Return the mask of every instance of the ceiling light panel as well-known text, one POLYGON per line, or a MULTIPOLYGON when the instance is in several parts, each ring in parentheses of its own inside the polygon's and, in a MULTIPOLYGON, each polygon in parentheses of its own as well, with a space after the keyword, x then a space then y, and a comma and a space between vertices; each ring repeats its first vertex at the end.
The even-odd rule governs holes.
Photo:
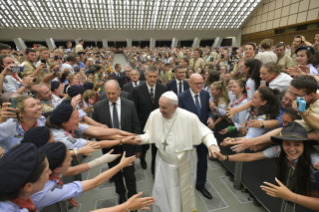
POLYGON ((242 24, 261 0, 0 0, 0 27, 25 28, 42 28, 65 29, 138 29, 144 30, 151 29, 159 29, 176 30, 185 29, 189 30, 194 29, 235 29, 240 28, 242 24))

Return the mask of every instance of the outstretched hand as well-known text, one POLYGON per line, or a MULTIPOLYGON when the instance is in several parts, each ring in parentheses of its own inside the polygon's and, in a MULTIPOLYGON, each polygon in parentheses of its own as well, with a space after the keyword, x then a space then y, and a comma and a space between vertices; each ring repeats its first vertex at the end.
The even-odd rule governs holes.
POLYGON ((133 196, 129 199, 128 199, 126 203, 129 210, 129 211, 142 210, 150 210, 150 208, 145 206, 148 206, 153 205, 156 200, 152 197, 138 198, 141 197, 143 193, 141 192, 133 196))
POLYGON ((220 151, 219 147, 213 144, 211 145, 210 145, 208 149, 209 151, 209 157, 217 158, 217 153, 221 152, 220 151))
POLYGON ((295 194, 291 191, 276 178, 275 179, 275 180, 279 186, 277 186, 267 182, 263 182, 268 186, 260 185, 261 189, 265 191, 267 195, 278 198, 286 199, 284 200, 292 199, 294 195, 295 194))

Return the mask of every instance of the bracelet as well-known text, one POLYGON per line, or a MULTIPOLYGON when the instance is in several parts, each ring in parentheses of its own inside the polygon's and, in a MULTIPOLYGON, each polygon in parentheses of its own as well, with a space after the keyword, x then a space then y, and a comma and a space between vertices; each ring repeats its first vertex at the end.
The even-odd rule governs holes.
POLYGON ((229 157, 230 156, 226 155, 226 160, 224 161, 229 161, 229 157))
POLYGON ((130 212, 130 211, 127 206, 127 202, 125 202, 126 211, 129 212, 130 212))
POLYGON ((121 146, 123 143, 122 144, 122 139, 118 140, 120 141, 119 145, 121 146))
POLYGON ((227 129, 228 129, 228 133, 234 132, 236 130, 234 126, 228 126, 227 129))
POLYGON ((76 157, 78 154, 78 150, 77 152, 78 148, 74 148, 73 150, 74 150, 76 157))

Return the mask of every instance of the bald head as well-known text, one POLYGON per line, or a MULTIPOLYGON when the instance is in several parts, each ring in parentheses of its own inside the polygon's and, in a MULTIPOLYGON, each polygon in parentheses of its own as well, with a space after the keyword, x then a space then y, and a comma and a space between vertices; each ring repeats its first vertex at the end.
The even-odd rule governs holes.
POLYGON ((195 73, 190 76, 189 84, 190 88, 191 89, 193 93, 198 94, 202 89, 202 88, 204 81, 202 75, 198 74, 199 73, 195 73))
POLYGON ((48 86, 39 84, 37 85, 35 85, 31 87, 31 90, 32 94, 36 95, 40 100, 46 101, 50 101, 52 98, 52 93, 48 86))
POLYGON ((117 81, 112 79, 113 80, 108 80, 105 84, 105 92, 108 100, 112 103, 116 102, 118 99, 121 92, 121 90, 118 82, 117 81))

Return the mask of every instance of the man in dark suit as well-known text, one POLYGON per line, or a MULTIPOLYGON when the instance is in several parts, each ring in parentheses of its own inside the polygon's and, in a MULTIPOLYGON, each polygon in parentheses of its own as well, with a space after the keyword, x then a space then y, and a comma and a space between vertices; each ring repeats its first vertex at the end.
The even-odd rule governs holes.
POLYGON ((131 82, 130 75, 131 70, 132 70, 131 66, 127 65, 126 65, 124 69, 124 71, 125 75, 120 77, 118 80, 120 86, 123 91, 123 89, 124 85, 130 82, 131 82))
MULTIPOLYGON (((108 126, 110 128, 117 128, 129 132, 137 134, 141 133, 140 125, 134 104, 132 101, 119 97, 121 90, 117 81, 115 80, 109 80, 105 85, 107 99, 102 100, 95 104, 94 108, 94 112, 93 119, 108 126)), ((119 194, 119 204, 123 203, 129 198, 137 193, 136 186, 135 170, 134 165, 126 167, 123 170, 114 175, 112 179, 113 179, 116 187, 116 193, 119 194), (123 176, 125 180, 126 189, 124 183, 123 176)), ((122 144, 124 145, 119 145, 111 148, 111 149, 107 148, 102 149, 104 155, 111 150, 114 149, 113 154, 122 154, 125 150, 126 154, 126 158, 134 155, 139 156, 141 153, 141 147, 138 145, 122 144)), ((108 163, 110 169, 115 166, 120 162, 121 158, 122 157, 118 157, 114 162, 108 163)))
MULTIPOLYGON (((201 122, 211 128, 213 124, 213 120, 210 116, 211 112, 209 106, 209 93, 205 90, 202 89, 203 82, 203 77, 199 74, 194 74, 190 77, 189 84, 190 88, 184 92, 179 95, 179 107, 183 108, 197 115, 201 122)), ((198 157, 197 170, 196 189, 202 193, 204 197, 209 198, 207 199, 212 199, 212 195, 207 191, 205 187, 207 171, 207 162, 208 150, 206 146, 202 144, 196 147, 198 157)))
MULTIPOLYGON (((158 71, 156 67, 151 64, 147 69, 145 76, 146 78, 146 83, 140 85, 134 88, 132 95, 132 99, 135 104, 139 119, 142 131, 144 128, 148 117, 151 112, 159 107, 158 103, 160 96, 168 89, 164 86, 156 83, 158 76, 158 71)), ((146 169, 147 165, 145 160, 145 156, 146 152, 149 148, 149 145, 143 145, 142 149, 142 153, 140 157, 142 169, 146 169)), ((157 149, 155 145, 156 144, 152 144, 152 161, 151 170, 154 177, 155 159, 157 149)))
POLYGON ((172 91, 176 94, 178 95, 183 92, 187 90, 189 87, 188 82, 185 81, 186 74, 183 67, 179 65, 177 66, 176 66, 174 70, 175 77, 176 78, 168 82, 167 83, 166 85, 167 89, 172 91))
POLYGON ((123 90, 129 93, 130 94, 130 98, 132 97, 133 89, 137 86, 143 83, 145 83, 145 81, 140 81, 139 78, 140 80, 140 75, 138 71, 134 69, 132 71, 131 69, 130 76, 130 80, 132 81, 124 85, 123 90))
MULTIPOLYGON (((125 91, 121 91, 120 94, 120 96, 121 98, 130 99, 129 93, 125 91)), ((98 99, 98 101, 100 101, 106 98, 106 93, 104 92, 101 94, 100 95, 98 99)))
POLYGON ((122 71, 121 73, 122 67, 120 64, 115 64, 114 69, 115 67, 115 71, 109 75, 110 80, 111 79, 116 79, 117 81, 120 77, 125 75, 124 71, 123 73, 122 71))

